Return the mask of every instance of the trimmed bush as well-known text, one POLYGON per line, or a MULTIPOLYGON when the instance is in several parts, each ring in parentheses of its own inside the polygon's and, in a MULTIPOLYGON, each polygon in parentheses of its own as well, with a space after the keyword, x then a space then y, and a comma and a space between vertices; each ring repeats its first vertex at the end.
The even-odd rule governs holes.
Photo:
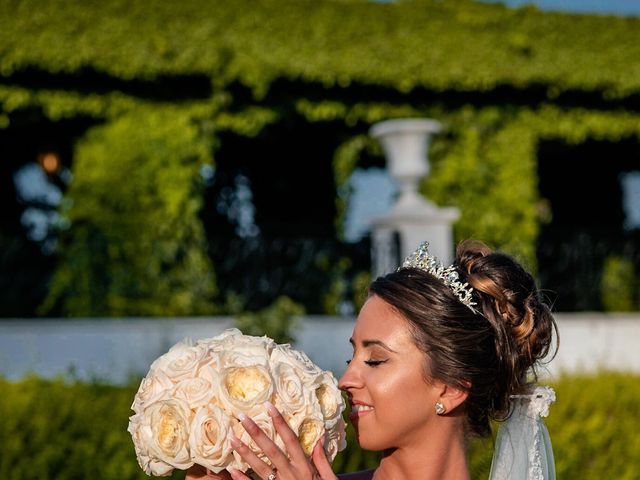
MULTIPOLYGON (((137 386, 123 387, 28 378, 17 383, 0 380, 0 478, 11 480, 47 479, 70 480, 91 478, 98 480, 123 480, 148 478, 137 465, 132 441, 126 429, 131 412, 130 407, 137 386)), ((558 479, 600 480, 604 478, 638 479, 637 459, 640 455, 640 377, 629 374, 603 373, 595 376, 566 376, 553 383, 558 399, 546 421, 553 441, 558 479)), ((353 428, 348 428, 348 449, 339 454, 334 463, 334 470, 343 472, 369 468, 376 465, 380 454, 363 451, 355 443, 353 428)), ((492 453, 492 439, 473 441, 470 451, 470 467, 473 479, 487 479, 492 453)), ((172 479, 184 478, 184 472, 175 472, 172 479)))

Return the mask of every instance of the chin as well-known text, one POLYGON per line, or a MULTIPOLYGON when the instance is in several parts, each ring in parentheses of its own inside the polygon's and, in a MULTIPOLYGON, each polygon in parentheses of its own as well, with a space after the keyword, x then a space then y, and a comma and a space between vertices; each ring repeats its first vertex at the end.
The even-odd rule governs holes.
POLYGON ((375 438, 375 436, 369 435, 363 435, 360 431, 356 431, 357 435, 357 440, 360 447, 365 450, 374 451, 380 451, 387 450, 391 447, 387 443, 383 442, 381 438, 375 438))

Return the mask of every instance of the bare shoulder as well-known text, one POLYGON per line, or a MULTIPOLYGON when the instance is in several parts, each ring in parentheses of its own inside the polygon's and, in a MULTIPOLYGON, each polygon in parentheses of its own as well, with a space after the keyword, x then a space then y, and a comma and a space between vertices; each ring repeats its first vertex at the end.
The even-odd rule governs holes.
POLYGON ((365 470, 367 471, 353 472, 355 473, 343 474, 337 476, 341 480, 371 480, 373 477, 374 470, 365 470))

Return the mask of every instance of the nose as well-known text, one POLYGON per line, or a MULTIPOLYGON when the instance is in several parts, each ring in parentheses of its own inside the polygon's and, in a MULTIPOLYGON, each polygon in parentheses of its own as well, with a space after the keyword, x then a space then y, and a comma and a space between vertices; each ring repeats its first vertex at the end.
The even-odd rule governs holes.
POLYGON ((347 391, 353 388, 358 388, 362 386, 362 382, 358 370, 354 361, 350 362, 342 376, 338 382, 338 386, 340 390, 347 391))

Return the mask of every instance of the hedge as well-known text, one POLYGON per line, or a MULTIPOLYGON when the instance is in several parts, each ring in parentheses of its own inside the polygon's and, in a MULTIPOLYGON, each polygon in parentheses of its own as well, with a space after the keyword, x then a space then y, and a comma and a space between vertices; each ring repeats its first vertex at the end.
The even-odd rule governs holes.
MULTIPOLYGON (((132 400, 136 387, 120 387, 55 380, 44 380, 33 377, 16 382, 0 381, 0 461, 0 476, 4 479, 72 480, 85 478, 123 480, 148 478, 138 467, 130 436, 126 429, 132 400)), ((557 401, 546 421, 553 440, 558 478, 579 478, 585 480, 612 478, 624 480, 637 479, 640 472, 637 462, 640 455, 640 378, 636 375, 617 373, 603 373, 593 376, 564 376, 552 383, 557 392, 557 401)), ((377 453, 360 451, 353 439, 353 431, 349 429, 349 447, 334 461, 334 469, 341 472, 352 471, 376 465, 377 453)), ((491 439, 473 442, 469 462, 473 480, 487 479, 491 458, 491 439)), ((183 474, 177 471, 172 478, 183 478, 183 474)))
POLYGON ((147 80, 165 76, 193 75, 212 79, 216 86, 238 82, 264 94, 278 78, 295 79, 324 86, 347 86, 353 83, 385 86, 405 93, 419 86, 436 90, 487 91, 503 85, 517 87, 538 86, 552 95, 571 90, 603 93, 606 97, 623 97, 640 91, 640 19, 630 18, 544 13, 531 7, 515 9, 470 0, 375 2, 364 0, 260 0, 217 1, 187 0, 178 4, 154 0, 146 0, 132 5, 124 0, 93 2, 57 0, 47 2, 2 0, 0 10, 0 75, 10 78, 30 67, 53 74, 67 74, 91 70, 120 80, 147 80))

